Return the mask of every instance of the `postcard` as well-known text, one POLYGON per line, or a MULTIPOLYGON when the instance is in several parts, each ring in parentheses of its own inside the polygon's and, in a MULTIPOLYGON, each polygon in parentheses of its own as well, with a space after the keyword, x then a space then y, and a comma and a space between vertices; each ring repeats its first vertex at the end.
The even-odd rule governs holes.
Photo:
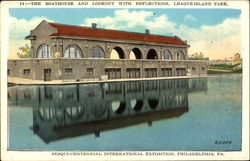
POLYGON ((83 1, 2 1, 1 6, 1 161, 18 160, 249 160, 249 154, 249 1, 242 1, 130 1, 121 1, 111 0, 105 1, 87 0, 83 1))

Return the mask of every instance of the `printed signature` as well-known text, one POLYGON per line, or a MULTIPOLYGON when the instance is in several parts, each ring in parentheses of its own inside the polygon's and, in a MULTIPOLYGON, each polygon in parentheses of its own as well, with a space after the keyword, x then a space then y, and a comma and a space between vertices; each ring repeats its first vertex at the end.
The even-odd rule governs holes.
POLYGON ((232 144, 232 141, 230 140, 215 140, 214 143, 217 144, 232 144))

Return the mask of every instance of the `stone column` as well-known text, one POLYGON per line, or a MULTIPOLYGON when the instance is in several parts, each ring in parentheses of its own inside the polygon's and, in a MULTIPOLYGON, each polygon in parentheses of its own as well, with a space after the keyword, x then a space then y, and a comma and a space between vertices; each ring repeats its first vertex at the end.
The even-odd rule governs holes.
POLYGON ((123 60, 121 71, 121 77, 122 79, 126 78, 126 63, 127 65, 126 60, 123 60))

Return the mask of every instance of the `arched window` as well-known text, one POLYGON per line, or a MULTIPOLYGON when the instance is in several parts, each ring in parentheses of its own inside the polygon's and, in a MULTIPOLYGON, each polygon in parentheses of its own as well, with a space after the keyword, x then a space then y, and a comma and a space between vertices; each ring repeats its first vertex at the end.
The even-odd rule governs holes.
POLYGON ((100 46, 95 46, 90 49, 89 58, 105 58, 105 54, 103 50, 100 46))
POLYGON ((184 53, 180 50, 179 52, 178 50, 177 56, 177 60, 185 60, 185 58, 184 53))
POLYGON ((37 53, 37 58, 51 58, 51 51, 49 46, 45 44, 43 44, 38 48, 37 53))
POLYGON ((172 56, 170 51, 168 50, 167 50, 163 52, 162 57, 163 60, 172 60, 172 56))
POLYGON ((76 45, 74 44, 72 44, 67 47, 63 57, 66 58, 82 58, 83 56, 83 55, 80 48, 76 45))

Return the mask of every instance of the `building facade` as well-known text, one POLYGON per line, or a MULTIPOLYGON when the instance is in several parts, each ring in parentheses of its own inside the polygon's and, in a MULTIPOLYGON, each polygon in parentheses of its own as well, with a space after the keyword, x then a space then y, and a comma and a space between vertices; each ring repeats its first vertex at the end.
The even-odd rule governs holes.
POLYGON ((52 23, 43 20, 26 38, 30 40, 31 44, 31 48, 32 58, 11 60, 8 61, 8 76, 38 80, 50 81, 51 80, 77 80, 77 81, 89 79, 93 80, 110 79, 120 79, 158 77, 184 76, 187 75, 206 75, 208 62, 204 61, 194 61, 188 60, 188 45, 186 41, 182 41, 179 37, 175 36, 174 37, 155 35, 150 34, 150 30, 146 30, 145 34, 112 30, 100 29, 96 27, 96 24, 92 24, 92 27, 84 27, 67 25, 52 23), (117 57, 112 56, 117 54, 117 57))

